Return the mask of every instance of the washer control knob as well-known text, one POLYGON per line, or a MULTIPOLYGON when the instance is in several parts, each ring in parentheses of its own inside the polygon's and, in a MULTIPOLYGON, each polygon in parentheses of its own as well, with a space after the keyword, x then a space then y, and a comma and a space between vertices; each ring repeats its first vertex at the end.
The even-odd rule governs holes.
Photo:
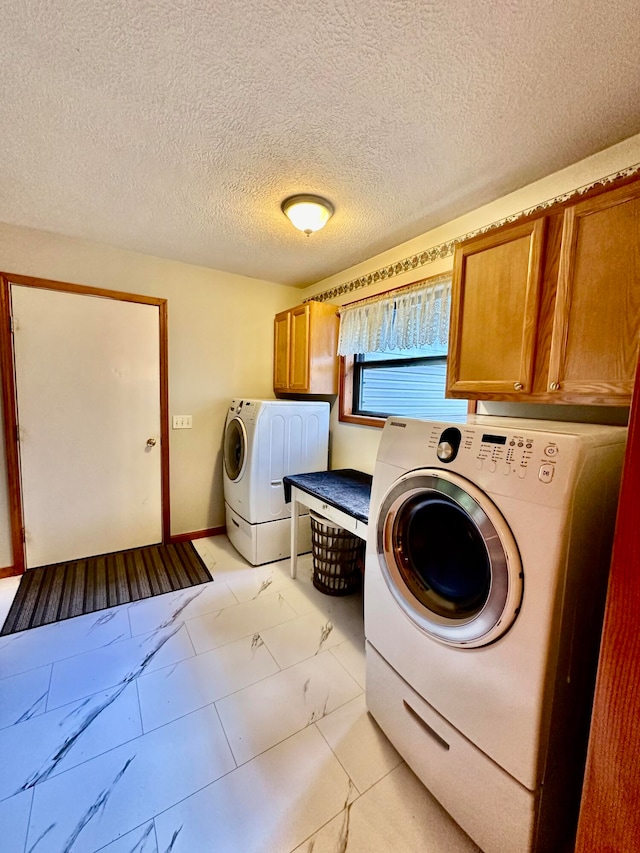
POLYGON ((442 461, 447 461, 452 458, 455 452, 453 446, 447 441, 443 441, 438 444, 437 450, 437 454, 438 458, 442 461))

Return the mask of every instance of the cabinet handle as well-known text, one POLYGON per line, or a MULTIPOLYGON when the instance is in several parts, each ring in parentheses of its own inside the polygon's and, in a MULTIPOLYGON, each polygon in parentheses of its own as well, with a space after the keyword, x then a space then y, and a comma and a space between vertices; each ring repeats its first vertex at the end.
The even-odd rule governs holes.
POLYGON ((514 383, 514 388, 516 391, 520 391, 523 390, 524 386, 523 383, 519 382, 515 382, 517 383, 514 383))
POLYGON ((551 382, 549 386, 549 390, 553 391, 557 391, 560 390, 560 383, 556 382, 551 382))

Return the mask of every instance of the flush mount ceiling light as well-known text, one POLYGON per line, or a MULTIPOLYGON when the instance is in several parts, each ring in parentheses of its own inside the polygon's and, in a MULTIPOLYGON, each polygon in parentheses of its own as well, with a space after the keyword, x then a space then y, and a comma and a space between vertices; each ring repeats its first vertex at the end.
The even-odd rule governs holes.
POLYGON ((321 197, 313 195, 296 195, 283 200, 281 207, 283 212, 295 227, 308 235, 323 228, 334 213, 333 205, 327 200, 321 197))

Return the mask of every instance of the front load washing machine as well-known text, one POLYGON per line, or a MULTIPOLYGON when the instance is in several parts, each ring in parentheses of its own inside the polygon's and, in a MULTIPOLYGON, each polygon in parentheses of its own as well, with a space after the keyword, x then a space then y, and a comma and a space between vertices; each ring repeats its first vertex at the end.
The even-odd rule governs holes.
MULTIPOLYGON (((290 556, 290 505, 285 502, 283 479, 285 475, 326 470, 328 461, 329 403, 322 401, 245 400, 232 400, 227 414, 223 443, 223 480, 227 535, 238 552, 254 566, 290 556)), ((299 541, 302 552, 311 549, 309 517, 303 514, 300 523, 299 541)))
POLYGON ((391 418, 385 423, 373 478, 365 575, 365 633, 367 640, 367 704, 373 716, 430 791, 486 853, 558 853, 575 828, 618 491, 626 434, 625 428, 489 417, 471 416, 464 425, 391 418))

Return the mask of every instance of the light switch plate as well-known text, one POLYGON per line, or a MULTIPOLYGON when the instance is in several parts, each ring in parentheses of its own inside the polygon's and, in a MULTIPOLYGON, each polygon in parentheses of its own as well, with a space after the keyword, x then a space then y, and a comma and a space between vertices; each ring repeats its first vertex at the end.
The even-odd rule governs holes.
POLYGON ((172 429, 192 429, 192 415, 173 415, 172 424, 172 429))

